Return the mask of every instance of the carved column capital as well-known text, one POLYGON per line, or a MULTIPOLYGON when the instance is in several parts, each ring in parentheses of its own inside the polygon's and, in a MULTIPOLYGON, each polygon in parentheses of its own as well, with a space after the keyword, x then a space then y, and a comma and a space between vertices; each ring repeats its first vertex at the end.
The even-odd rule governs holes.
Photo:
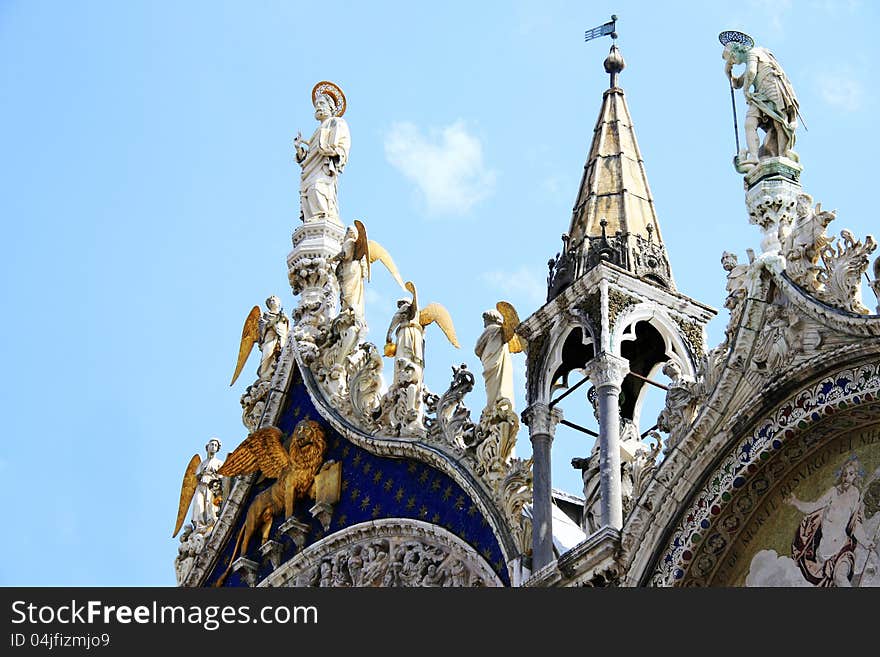
POLYGON ((628 360, 624 358, 607 353, 603 353, 587 363, 585 368, 592 383, 597 390, 608 387, 612 387, 619 393, 623 380, 630 371, 628 360))
POLYGON ((554 407, 552 409, 548 404, 541 402, 537 402, 532 404, 522 412, 521 417, 523 422, 529 426, 530 435, 543 434, 553 436, 556 426, 563 418, 562 410, 554 407))

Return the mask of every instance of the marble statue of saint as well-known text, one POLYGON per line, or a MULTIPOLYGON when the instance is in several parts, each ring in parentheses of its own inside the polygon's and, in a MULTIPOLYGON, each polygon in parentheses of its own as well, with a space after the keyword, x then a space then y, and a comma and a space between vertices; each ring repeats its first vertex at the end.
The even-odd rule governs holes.
POLYGON ((345 98, 340 88, 329 82, 321 82, 316 85, 312 93, 316 119, 320 124, 307 142, 298 134, 294 141, 297 161, 302 168, 300 193, 301 201, 301 217, 304 222, 330 220, 340 224, 337 193, 338 177, 342 172, 348 160, 351 142, 349 128, 342 116, 346 107, 345 98))
POLYGON ((740 165, 757 164, 759 160, 769 157, 784 156, 796 162, 800 160, 794 150, 799 104, 792 85, 782 68, 772 53, 765 48, 729 40, 725 45, 722 56, 725 61, 725 72, 734 88, 742 88, 748 106, 745 125, 747 152, 738 156, 740 165), (733 66, 745 64, 745 71, 740 76, 733 76, 733 66), (758 128, 766 133, 763 143, 759 141, 758 128))

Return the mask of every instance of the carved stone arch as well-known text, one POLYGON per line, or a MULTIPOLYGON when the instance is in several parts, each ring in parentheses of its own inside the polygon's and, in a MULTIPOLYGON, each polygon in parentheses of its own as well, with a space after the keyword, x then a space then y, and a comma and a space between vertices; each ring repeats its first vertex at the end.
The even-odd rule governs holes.
MULTIPOLYGON (((680 327, 658 305, 648 302, 642 302, 625 310, 616 320, 611 332, 611 343, 612 353, 628 359, 632 371, 641 376, 656 379, 665 363, 670 360, 678 363, 684 376, 696 379, 696 370, 692 352, 682 336, 680 327)), ((648 386, 638 377, 627 377, 622 386, 621 409, 622 415, 638 424, 642 405, 644 401, 648 386)))
MULTIPOLYGON (((636 554, 632 562, 639 572, 630 572, 630 582, 658 586, 742 584, 743 566, 751 574, 754 559, 762 570, 767 559, 769 568, 788 573, 783 585, 796 585, 800 570, 792 556, 795 550, 780 545, 761 554, 761 527, 777 528, 791 544, 806 513, 788 508, 786 497, 814 475, 829 478, 829 469, 852 453, 870 449, 870 474, 880 466, 880 362, 841 365, 805 386, 791 386, 778 404, 764 405, 750 413, 751 419, 741 418, 731 432, 719 432, 724 441, 715 448, 716 456, 702 465, 691 459, 689 469, 703 472, 692 484, 660 479, 667 491, 664 502, 669 505, 674 498, 686 501, 664 520, 654 519, 653 540, 644 541, 635 552, 651 551, 652 555, 647 561, 636 554), (657 521, 666 527, 659 535, 657 521), (637 563, 650 564, 644 571, 637 563)), ((823 479, 815 490, 805 494, 806 499, 816 500, 829 483, 823 479)), ((635 522, 648 525, 653 521, 641 516, 635 522)), ((880 524, 880 516, 869 514, 871 521, 880 524)), ((646 517, 645 508, 637 513, 646 517)))
POLYGON ((503 587, 503 582, 482 555, 460 538, 442 527, 426 522, 403 518, 388 518, 353 525, 322 539, 284 563, 257 585, 262 587, 309 586, 348 587, 393 587, 468 586, 503 587), (358 569, 353 566, 358 559, 358 569))
POLYGON ((696 378, 698 354, 694 354, 690 346, 682 335, 680 326, 662 309, 652 302, 642 302, 626 310, 617 318, 611 334, 611 346, 613 355, 621 355, 622 343, 633 334, 627 334, 627 330, 633 328, 639 322, 643 321, 648 323, 656 329, 663 339, 665 347, 664 352, 668 358, 676 360, 680 366, 684 375, 696 378))
MULTIPOLYGON (((529 402, 547 402, 551 399, 553 382, 560 376, 578 370, 595 355, 598 338, 591 322, 573 313, 568 313, 551 332, 543 358, 535 372, 536 384, 533 389, 537 396, 529 402), (571 353, 578 344, 583 347, 584 357, 583 362, 573 362, 571 353)), ((582 359, 574 356, 577 361, 582 359)))

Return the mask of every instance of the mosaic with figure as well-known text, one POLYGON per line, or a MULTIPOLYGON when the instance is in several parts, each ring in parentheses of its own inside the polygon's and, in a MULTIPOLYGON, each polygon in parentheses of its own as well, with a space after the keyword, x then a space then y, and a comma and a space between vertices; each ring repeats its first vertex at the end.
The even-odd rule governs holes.
MULTIPOLYGON (((316 420, 326 433, 326 450, 323 461, 338 461, 341 465, 341 493, 339 501, 334 505, 327 529, 309 511, 315 501, 308 499, 297 501, 293 515, 303 526, 304 540, 299 549, 290 537, 279 529, 286 519, 278 516, 273 520, 269 537, 282 545, 281 564, 312 544, 345 528, 363 522, 385 518, 410 518, 442 527, 468 543, 489 563, 506 586, 510 583, 502 552, 488 522, 466 492, 447 475, 426 464, 410 459, 395 459, 375 456, 349 442, 326 423, 315 409, 300 377, 296 379, 287 396, 287 402, 278 425, 287 439, 299 422, 306 419, 316 420)), ((243 517, 234 529, 206 585, 216 585, 219 579, 224 586, 246 586, 246 581, 240 573, 231 572, 224 578, 224 573, 232 560, 237 536, 243 521, 243 517)), ((258 531, 249 547, 247 557, 261 564, 256 581, 264 579, 274 570, 269 560, 263 560, 259 552, 260 537, 258 531)), ((264 480, 254 485, 246 505, 272 484, 272 480, 264 480)))

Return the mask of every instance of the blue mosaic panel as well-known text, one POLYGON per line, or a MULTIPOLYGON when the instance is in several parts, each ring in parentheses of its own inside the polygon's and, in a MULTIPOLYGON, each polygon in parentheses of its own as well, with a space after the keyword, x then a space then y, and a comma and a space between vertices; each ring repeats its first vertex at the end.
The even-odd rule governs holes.
MULTIPOLYGON (((352 444, 328 425, 316 410, 298 374, 289 395, 278 427, 288 436, 300 420, 309 419, 319 422, 327 433, 327 450, 324 459, 342 462, 342 492, 340 502, 335 505, 329 529, 325 531, 317 519, 313 519, 308 511, 315 502, 307 499, 297 503, 294 514, 297 520, 311 526, 303 550, 313 543, 346 527, 381 518, 410 518, 438 525, 458 536, 482 555, 506 585, 510 583, 502 552, 488 522, 466 492, 446 474, 424 463, 411 459, 395 459, 376 456, 352 444)), ((206 585, 211 586, 227 568, 245 515, 244 511, 206 585)), ((288 536, 279 537, 278 527, 286 519, 276 517, 269 537, 284 544, 282 563, 295 556, 296 548, 288 536)), ((261 561, 258 551, 260 539, 258 530, 251 541, 248 557, 256 561, 261 561)), ((256 495, 275 480, 267 480, 254 485, 244 509, 256 495)), ((246 586, 239 574, 229 574, 224 586, 246 586)), ((259 581, 270 574, 271 566, 264 563, 258 575, 259 581)))

